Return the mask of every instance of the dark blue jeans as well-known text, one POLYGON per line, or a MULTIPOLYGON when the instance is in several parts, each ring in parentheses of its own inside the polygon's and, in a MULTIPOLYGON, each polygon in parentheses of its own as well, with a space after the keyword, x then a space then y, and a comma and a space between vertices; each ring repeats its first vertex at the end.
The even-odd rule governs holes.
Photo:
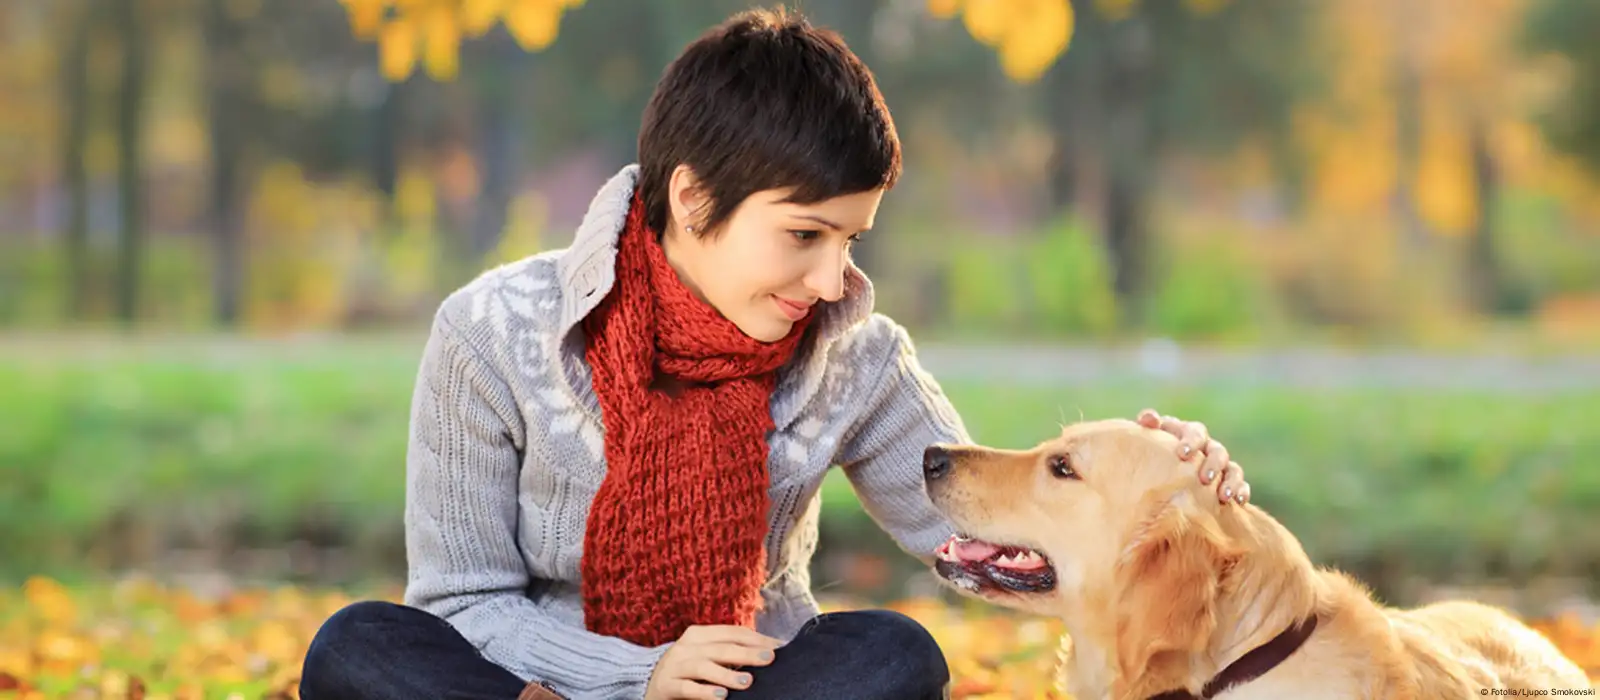
MULTIPOLYGON (((473 645, 442 619, 417 609, 378 601, 352 603, 327 620, 310 643, 299 688, 303 700, 515 700, 527 682, 483 657, 473 645)), ((811 620, 768 666, 745 669, 754 677, 749 690, 729 692, 732 700, 757 700, 826 698, 830 700, 931 700, 947 698, 949 672, 941 648, 921 625, 905 615, 884 609, 823 614, 811 620)))

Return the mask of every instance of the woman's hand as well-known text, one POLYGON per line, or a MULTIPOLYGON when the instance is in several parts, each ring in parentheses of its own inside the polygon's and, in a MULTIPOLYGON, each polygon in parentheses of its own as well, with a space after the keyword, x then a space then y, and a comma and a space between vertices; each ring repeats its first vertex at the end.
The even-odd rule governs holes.
POLYGON ((1178 455, 1186 461, 1199 456, 1198 476, 1202 485, 1217 484, 1218 499, 1225 504, 1230 501, 1240 504, 1248 503, 1250 495, 1250 485, 1244 480, 1243 469, 1235 462, 1231 461, 1226 447, 1210 437, 1204 424, 1199 422, 1181 420, 1175 417, 1162 415, 1153 409, 1146 408, 1139 413, 1137 420, 1144 427, 1161 429, 1178 437, 1180 441, 1178 455))
POLYGON ((647 685, 644 700, 716 699, 726 697, 729 689, 746 689, 751 684, 751 674, 735 670, 739 667, 764 666, 770 663, 782 642, 744 627, 728 625, 697 625, 687 628, 677 641, 671 644, 658 662, 647 685))

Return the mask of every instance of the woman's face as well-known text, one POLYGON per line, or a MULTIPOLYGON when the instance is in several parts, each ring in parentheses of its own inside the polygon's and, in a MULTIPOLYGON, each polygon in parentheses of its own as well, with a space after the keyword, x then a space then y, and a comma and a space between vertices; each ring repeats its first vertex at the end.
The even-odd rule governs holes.
POLYGON ((789 190, 765 190, 750 195, 722 225, 722 229, 703 239, 682 227, 699 220, 698 214, 709 209, 709 201, 693 188, 692 176, 681 166, 671 179, 669 197, 670 215, 663 241, 665 256, 687 286, 746 334, 765 343, 782 339, 819 301, 836 301, 844 295, 844 276, 853 243, 872 226, 883 195, 882 189, 841 196, 811 205, 780 203, 789 190))

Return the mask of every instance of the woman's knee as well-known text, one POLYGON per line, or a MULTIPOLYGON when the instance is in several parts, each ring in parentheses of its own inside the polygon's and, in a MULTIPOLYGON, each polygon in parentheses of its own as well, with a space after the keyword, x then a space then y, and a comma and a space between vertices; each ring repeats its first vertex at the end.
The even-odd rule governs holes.
POLYGON ((341 608, 323 622, 313 639, 308 654, 334 652, 346 655, 357 654, 378 643, 376 631, 382 627, 404 622, 408 617, 426 613, 386 601, 360 601, 341 608))
POLYGON ((940 695, 949 682, 950 675, 946 657, 934 636, 918 621, 902 613, 890 610, 865 610, 850 613, 858 618, 854 621, 867 643, 865 647, 881 664, 881 668, 895 676, 898 684, 907 691, 906 697, 932 697, 940 695))
POLYGON ((427 614, 421 611, 384 601, 361 601, 345 606, 326 619, 315 634, 307 650, 300 681, 302 697, 311 700, 323 697, 337 697, 350 688, 360 688, 365 681, 364 677, 380 663, 386 629, 405 623, 411 617, 427 614))

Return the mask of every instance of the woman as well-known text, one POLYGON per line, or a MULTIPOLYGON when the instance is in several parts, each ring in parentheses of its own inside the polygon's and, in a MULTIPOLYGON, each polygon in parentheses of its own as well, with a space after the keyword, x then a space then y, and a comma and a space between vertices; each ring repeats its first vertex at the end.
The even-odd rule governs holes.
MULTIPOLYGON (((305 660, 301 691, 306 700, 337 698, 942 698, 950 675, 934 638, 907 616, 879 609, 821 615, 809 590, 808 565, 815 543, 818 488, 829 466, 842 466, 871 516, 908 552, 926 561, 952 531, 925 495, 920 466, 929 443, 968 441, 964 427, 940 389, 920 368, 904 330, 872 310, 872 288, 848 256, 900 172, 900 149, 892 122, 869 72, 836 36, 783 13, 753 11, 735 16, 697 40, 664 73, 644 116, 635 164, 616 174, 596 195, 571 245, 490 271, 447 299, 437 313, 416 384, 407 467, 406 528, 410 574, 405 606, 363 601, 338 612, 318 631, 305 660)), ((1203 427, 1146 413, 1140 419, 1184 438, 1204 482, 1216 481, 1220 496, 1244 503, 1249 487, 1203 427)))

